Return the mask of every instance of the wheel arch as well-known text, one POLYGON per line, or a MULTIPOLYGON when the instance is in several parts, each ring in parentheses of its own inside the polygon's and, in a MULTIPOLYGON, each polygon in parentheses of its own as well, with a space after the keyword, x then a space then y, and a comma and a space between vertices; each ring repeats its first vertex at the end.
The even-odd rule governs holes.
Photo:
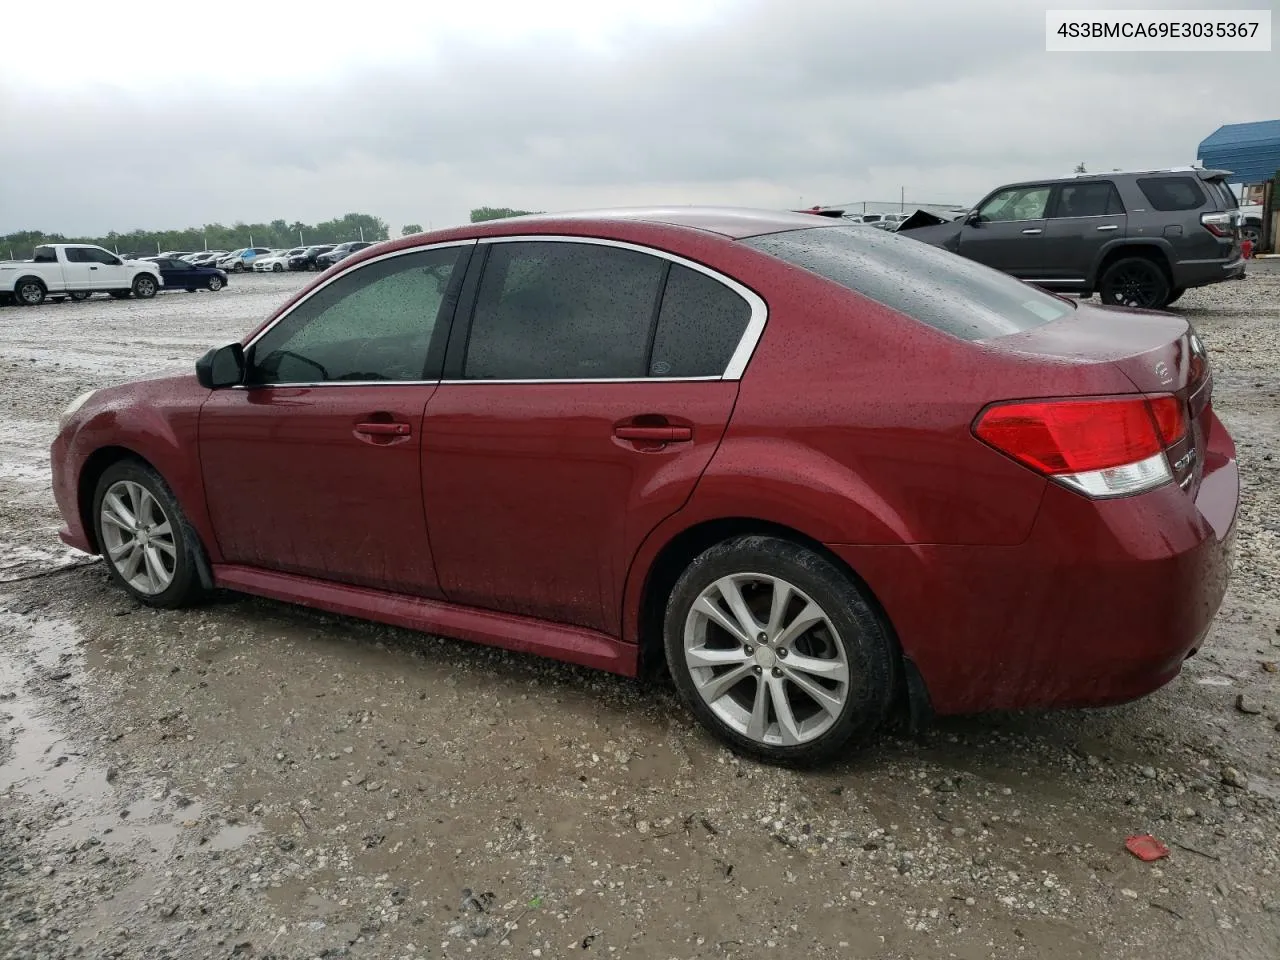
POLYGON ((1102 275, 1109 266, 1119 260, 1128 257, 1142 257, 1153 261, 1163 272, 1170 286, 1173 287, 1171 247, 1167 242, 1157 239, 1137 241, 1126 238, 1114 242, 1104 247, 1097 256, 1089 278, 1090 290, 1097 290, 1102 275))
POLYGON ((193 540, 197 572, 201 585, 212 590, 213 581, 207 546, 192 522, 190 512, 182 502, 179 493, 165 477, 164 472, 146 456, 134 449, 120 445, 109 445, 97 449, 87 457, 80 471, 76 488, 77 506, 84 535, 95 552, 101 552, 101 546, 97 541, 96 525, 93 514, 95 493, 100 480, 109 468, 124 461, 134 461, 152 470, 164 481, 179 504, 183 516, 187 535, 193 540))
POLYGON ((865 579, 842 558, 813 536, 787 524, 748 516, 731 516, 703 520, 674 533, 659 548, 643 574, 635 617, 639 676, 651 679, 661 674, 665 668, 663 629, 667 599, 681 574, 696 557, 715 544, 741 536, 771 536, 790 541, 811 550, 831 563, 856 584, 881 621, 896 655, 894 702, 906 707, 911 727, 916 727, 932 713, 929 697, 919 672, 903 650, 893 624, 880 600, 865 579))

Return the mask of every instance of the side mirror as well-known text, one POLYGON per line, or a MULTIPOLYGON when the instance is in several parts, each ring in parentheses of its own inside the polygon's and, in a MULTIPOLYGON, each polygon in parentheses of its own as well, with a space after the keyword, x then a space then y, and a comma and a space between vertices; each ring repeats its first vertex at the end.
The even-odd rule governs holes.
POLYGON ((237 342, 224 346, 211 349, 196 362, 197 379, 201 386, 207 389, 216 389, 240 384, 245 380, 246 364, 243 346, 237 342))
POLYGON ((975 209, 969 212, 964 219, 964 225, 977 226, 982 222, 982 217, 978 210, 975 209))

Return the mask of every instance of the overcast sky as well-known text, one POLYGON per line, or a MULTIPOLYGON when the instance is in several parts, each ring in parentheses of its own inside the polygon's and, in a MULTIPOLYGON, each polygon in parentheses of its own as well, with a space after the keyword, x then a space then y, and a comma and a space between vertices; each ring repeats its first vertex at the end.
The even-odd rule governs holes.
POLYGON ((457 224, 481 204, 552 210, 639 203, 719 203, 776 206, 882 199, 966 203, 1002 181, 1069 173, 1080 160, 1096 170, 1194 162, 1198 142, 1223 123, 1277 118, 1278 54, 1046 54, 1044 10, 1050 7, 1275 7, 1275 0, 1046 3, 1028 0, 508 0, 343 3, 330 14, 321 0, 161 5, 62 0, 38 15, 58 21, 35 45, 7 35, 0 59, 0 233, 34 228, 77 234, 276 219, 316 222, 354 210, 379 215, 390 223, 457 224))

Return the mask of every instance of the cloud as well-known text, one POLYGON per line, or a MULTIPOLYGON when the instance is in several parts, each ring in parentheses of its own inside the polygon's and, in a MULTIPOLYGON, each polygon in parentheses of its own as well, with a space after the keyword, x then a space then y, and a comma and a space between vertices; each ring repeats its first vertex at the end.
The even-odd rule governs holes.
MULTIPOLYGON (((464 20, 424 36, 417 57, 412 36, 391 30, 388 55, 316 34, 310 50, 287 48, 282 57, 340 64, 333 69, 301 71, 257 87, 198 78, 140 89, 137 76, 117 84, 19 85, 0 72, 0 233, 33 226, 73 233, 284 217, 309 221, 359 209, 399 222, 458 223, 472 206, 488 204, 554 209, 641 202, 705 202, 778 205, 897 197, 965 203, 1001 181, 1065 174, 1081 159, 1093 169, 1181 164, 1194 160, 1196 144, 1221 124, 1273 115, 1269 54, 1049 54, 1044 51, 1044 8, 1021 0, 951 3, 794 0, 786 3, 756 1, 716 6, 713 18, 623 18, 574 32, 536 24, 495 32, 464 20)), ((218 33, 218 43, 234 49, 247 24, 218 33)), ((252 50, 270 49, 256 34, 252 50)))

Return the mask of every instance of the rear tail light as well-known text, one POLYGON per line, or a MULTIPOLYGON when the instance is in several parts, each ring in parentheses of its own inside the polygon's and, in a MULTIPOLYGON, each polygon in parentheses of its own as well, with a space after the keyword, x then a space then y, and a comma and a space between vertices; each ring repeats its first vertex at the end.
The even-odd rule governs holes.
POLYGON ((1235 215, 1230 213, 1206 213, 1201 215, 1201 223, 1209 232, 1218 237, 1226 238, 1235 236, 1235 215))
POLYGON ((1189 428, 1182 402, 1170 395, 1128 397, 1022 401, 998 404, 985 409, 974 425, 974 434, 995 449, 1034 470, 1093 498, 1121 496, 1149 490, 1174 478, 1165 451, 1184 437, 1189 428))

